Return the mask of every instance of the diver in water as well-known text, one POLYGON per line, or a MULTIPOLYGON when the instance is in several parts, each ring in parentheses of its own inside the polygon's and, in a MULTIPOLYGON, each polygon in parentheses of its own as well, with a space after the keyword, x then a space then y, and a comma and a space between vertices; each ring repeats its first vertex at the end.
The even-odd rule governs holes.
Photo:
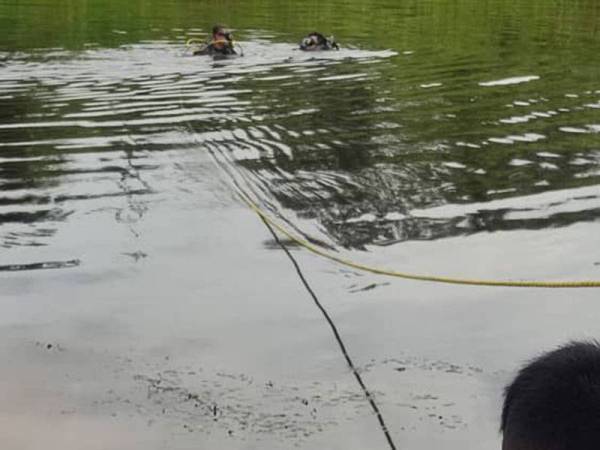
POLYGON ((207 42, 200 48, 198 48, 193 51, 193 55, 227 56, 232 55, 237 55, 232 34, 227 28, 221 25, 215 25, 212 30, 212 35, 211 40, 207 42))
POLYGON ((304 51, 331 50, 339 50, 339 46, 333 37, 326 38, 323 34, 316 32, 312 32, 303 39, 300 44, 300 49, 304 51))

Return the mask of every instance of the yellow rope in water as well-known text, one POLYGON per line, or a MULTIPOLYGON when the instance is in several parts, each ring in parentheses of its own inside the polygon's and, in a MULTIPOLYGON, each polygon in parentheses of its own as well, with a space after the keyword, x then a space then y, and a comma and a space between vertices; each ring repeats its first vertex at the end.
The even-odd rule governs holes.
POLYGON ((194 44, 202 44, 202 45, 206 43, 206 42, 199 39, 191 38, 186 41, 186 46, 188 47, 194 44))
POLYGON ((297 244, 317 255, 355 269, 372 273, 377 274, 412 280, 462 285, 483 286, 533 288, 600 288, 600 281, 596 280, 584 281, 529 281, 493 280, 470 279, 408 273, 374 267, 354 262, 338 256, 333 255, 325 251, 294 235, 285 228, 271 219, 264 211, 245 194, 239 191, 238 193, 244 202, 259 216, 284 235, 297 244))

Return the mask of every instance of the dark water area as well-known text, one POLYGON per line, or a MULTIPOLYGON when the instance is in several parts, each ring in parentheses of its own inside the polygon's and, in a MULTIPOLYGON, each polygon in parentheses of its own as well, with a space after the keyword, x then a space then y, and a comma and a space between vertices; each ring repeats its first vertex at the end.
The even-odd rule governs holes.
MULTIPOLYGON (((236 196, 232 181, 280 223, 326 248, 353 260, 409 271, 509 279, 600 279, 597 224, 600 209, 600 3, 593 0, 475 1, 276 2, 272 1, 0 1, 0 278, 4 312, 0 332, 7 343, 0 355, 13 362, 0 384, 13 408, 0 409, 0 417, 16 431, 3 440, 8 448, 41 448, 18 432, 36 425, 56 448, 80 448, 78 437, 111 435, 109 448, 197 448, 198 430, 209 448, 386 448, 372 417, 323 325, 260 221, 236 196), (205 38, 214 22, 231 25, 245 55, 225 60, 191 56, 185 41, 205 38), (302 36, 315 29, 337 37, 341 51, 304 54, 296 48, 302 36), (46 426, 43 405, 57 405, 46 426), (33 396, 27 384, 48 386, 33 396), (81 388, 62 388, 66 376, 81 388), (149 445, 137 439, 150 430, 149 445), (78 431, 65 441, 70 424, 78 431), (112 419, 128 417, 117 428, 112 419)), ((516 364, 545 347, 594 331, 598 311, 587 294, 521 294, 406 284, 341 268, 303 254, 310 276, 334 313, 402 448, 497 449, 497 405, 503 385, 516 364)))

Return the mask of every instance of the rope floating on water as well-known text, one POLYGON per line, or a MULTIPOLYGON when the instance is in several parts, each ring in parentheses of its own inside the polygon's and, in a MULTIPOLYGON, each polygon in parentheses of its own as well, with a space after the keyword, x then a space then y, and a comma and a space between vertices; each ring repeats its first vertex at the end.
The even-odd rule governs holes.
POLYGON ((242 200, 246 204, 261 218, 298 245, 317 255, 351 268, 376 274, 411 280, 450 284, 461 285, 495 287, 528 288, 600 288, 600 280, 562 281, 516 280, 475 279, 410 273, 375 267, 355 262, 332 254, 325 250, 319 248, 294 234, 276 222, 266 213, 249 197, 238 189, 238 193, 242 200))
POLYGON ((396 450, 395 444, 373 395, 365 384, 359 371, 356 367, 350 356, 337 327, 311 287, 305 277, 298 263, 289 250, 279 238, 271 223, 261 216, 263 222, 274 238, 277 243, 286 254, 291 261, 302 283, 312 298, 315 304, 325 318, 346 361, 378 421, 381 430, 384 435, 391 450, 396 450))

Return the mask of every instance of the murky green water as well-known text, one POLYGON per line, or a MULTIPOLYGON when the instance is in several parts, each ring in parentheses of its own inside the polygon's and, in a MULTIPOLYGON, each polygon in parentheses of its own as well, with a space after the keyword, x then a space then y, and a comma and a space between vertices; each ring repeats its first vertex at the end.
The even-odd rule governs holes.
MULTIPOLYGON (((0 355, 14 362, 0 385, 7 393, 0 417, 12 432, 2 443, 8 448, 36 448, 47 439, 55 448, 78 449, 88 436, 105 437, 110 448, 198 448, 198 436, 180 427, 197 427, 209 448, 385 448, 376 425, 327 330, 256 217, 248 211, 232 190, 232 180, 285 225, 353 259, 400 270, 504 279, 600 279, 595 223, 600 215, 600 3, 594 0, 475 1, 273 2, 0 0, 0 265, 3 273, 0 355), (204 37, 215 21, 232 25, 246 55, 228 61, 188 55, 184 43, 190 37, 204 37), (315 30, 337 36, 342 51, 307 55, 295 49, 303 34, 315 30), (63 264, 66 270, 26 271, 63 264), (191 400, 205 401, 199 410, 191 400)), ((297 252, 322 294, 383 409, 399 448, 497 449, 497 411, 503 383, 517 363, 546 347, 597 328, 595 293, 485 291, 412 284, 355 273, 297 252)))
POLYGON ((213 3, 209 2, 4 2, 0 7, 3 60, 1 72, 2 242, 6 248, 22 245, 52 245, 52 231, 74 214, 93 210, 99 199, 122 194, 150 209, 153 198, 175 186, 165 173, 165 165, 176 165, 178 158, 216 146, 274 204, 316 221, 337 245, 355 247, 490 231, 563 226, 598 219, 600 73, 598 17, 600 8, 594 1, 566 2, 378 2, 369 6, 356 2, 287 6, 266 2, 213 3), (221 64, 183 56, 185 38, 201 35, 217 20, 233 25, 246 50, 245 58, 221 64), (335 33, 345 50, 311 59, 295 50, 293 45, 309 29, 335 33))

